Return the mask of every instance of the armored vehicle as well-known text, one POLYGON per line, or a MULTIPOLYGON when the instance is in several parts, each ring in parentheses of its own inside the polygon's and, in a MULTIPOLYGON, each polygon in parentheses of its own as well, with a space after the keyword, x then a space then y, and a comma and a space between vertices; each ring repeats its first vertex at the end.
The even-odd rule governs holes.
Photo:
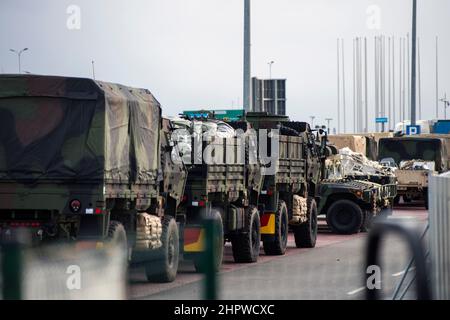
POLYGON ((177 222, 177 208, 181 202, 184 191, 186 173, 183 167, 173 162, 170 155, 172 148, 168 138, 172 129, 169 121, 161 119, 160 104, 149 91, 86 79, 48 76, 35 76, 1 75, 0 80, 0 232, 2 237, 11 237, 17 228, 26 228, 31 232, 36 243, 55 241, 71 241, 81 245, 101 246, 111 244, 122 247, 130 261, 145 264, 148 279, 158 281, 172 281, 177 273, 180 243, 184 237, 177 222))
POLYGON ((414 199, 420 199, 424 200, 425 206, 428 207, 428 178, 430 174, 441 173, 448 170, 447 142, 445 138, 437 136, 409 136, 380 139, 379 160, 387 163, 390 158, 395 165, 395 172, 398 182, 398 196, 395 202, 399 202, 399 197, 403 198, 404 202, 410 202, 414 199))
POLYGON ((329 154, 325 164, 325 173, 320 185, 319 198, 319 214, 325 215, 327 223, 333 232, 337 233, 348 234, 355 233, 359 231, 367 231, 374 217, 381 214, 389 215, 392 211, 392 207, 396 194, 396 180, 394 175, 389 168, 385 168, 378 163, 367 159, 364 155, 358 153, 354 153, 348 149, 342 149, 340 152, 336 150, 333 154, 329 154))

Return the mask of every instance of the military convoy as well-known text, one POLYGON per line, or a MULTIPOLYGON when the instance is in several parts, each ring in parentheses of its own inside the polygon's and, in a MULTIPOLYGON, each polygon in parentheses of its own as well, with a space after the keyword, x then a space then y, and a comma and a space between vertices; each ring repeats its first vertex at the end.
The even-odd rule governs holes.
POLYGON ((231 242, 234 260, 238 262, 254 262, 258 259, 261 241, 266 255, 283 255, 286 250, 289 229, 293 231, 297 247, 314 247, 316 243, 318 214, 327 212, 333 230, 340 233, 353 233, 368 226, 367 212, 377 213, 388 196, 383 193, 382 182, 348 175, 344 178, 330 180, 326 173, 326 159, 336 150, 326 144, 327 138, 322 130, 314 131, 305 123, 259 113, 248 113, 244 119, 227 124, 213 119, 166 118, 162 116, 160 104, 149 91, 86 79, 48 76, 34 76, 2 75, 0 79, 0 237, 12 237, 18 228, 28 228, 36 243, 56 241, 73 242, 81 246, 95 246, 116 245, 122 247, 130 263, 144 264, 148 281, 169 282, 175 279, 180 259, 192 259, 197 270, 203 267, 201 259, 205 246, 204 218, 212 219, 218 228, 213 246, 216 270, 221 266, 224 242, 231 242))

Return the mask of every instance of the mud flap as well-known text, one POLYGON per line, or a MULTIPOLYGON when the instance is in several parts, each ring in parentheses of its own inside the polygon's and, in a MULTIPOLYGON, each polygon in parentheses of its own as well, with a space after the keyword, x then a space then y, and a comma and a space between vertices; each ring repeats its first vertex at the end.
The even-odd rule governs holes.
POLYGON ((109 214, 99 214, 95 215, 80 215, 80 223, 79 230, 77 236, 77 240, 86 240, 103 239, 107 235, 109 222, 109 214))
POLYGON ((183 240, 184 238, 183 245, 183 252, 185 256, 200 254, 205 250, 205 229, 200 225, 189 225, 184 227, 184 231, 183 240))
POLYGON ((261 233, 261 239, 265 241, 269 241, 274 238, 275 234, 275 213, 269 212, 262 214, 260 218, 261 228, 260 227, 261 233))

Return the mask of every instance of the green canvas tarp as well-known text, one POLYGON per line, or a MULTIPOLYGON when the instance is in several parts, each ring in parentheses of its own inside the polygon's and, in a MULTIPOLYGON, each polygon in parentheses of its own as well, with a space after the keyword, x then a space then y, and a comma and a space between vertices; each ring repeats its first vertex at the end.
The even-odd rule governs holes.
POLYGON ((42 180, 74 180, 81 183, 85 182, 100 181, 108 183, 136 183, 141 184, 154 183, 157 176, 159 152, 160 104, 149 91, 87 79, 49 76, 21 75, 1 75, 0 80, 0 180, 19 180, 36 182, 42 180))

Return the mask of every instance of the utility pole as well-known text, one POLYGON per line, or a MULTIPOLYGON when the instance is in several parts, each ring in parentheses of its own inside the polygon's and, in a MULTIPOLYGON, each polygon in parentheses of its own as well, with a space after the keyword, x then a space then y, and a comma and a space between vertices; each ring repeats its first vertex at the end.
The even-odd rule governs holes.
POLYGON ((341 125, 341 120, 340 111, 341 107, 340 106, 340 62, 340 40, 338 37, 337 42, 337 108, 338 128, 338 133, 342 132, 340 127, 341 125))
POLYGON ((330 125, 332 120, 334 119, 331 118, 327 118, 325 119, 327 122, 327 130, 328 134, 331 134, 331 129, 330 125))
POLYGON ((96 79, 95 76, 95 61, 93 60, 91 61, 92 65, 92 74, 94 81, 96 79))
POLYGON ((417 41, 417 56, 418 62, 417 60, 418 66, 417 65, 418 71, 418 78, 417 76, 418 84, 418 116, 420 121, 422 118, 422 96, 421 73, 421 53, 420 42, 420 38, 418 38, 417 41))
POLYGON ((446 94, 445 92, 444 98, 440 99, 441 103, 442 101, 444 105, 444 118, 446 121, 447 117, 447 111, 446 111, 448 106, 450 106, 450 102, 447 99, 446 94))
POLYGON ((395 85, 395 38, 393 35, 392 40, 392 86, 393 106, 393 126, 395 129, 396 121, 396 104, 395 85))
MULTIPOLYGON (((378 52, 378 38, 379 37, 375 36, 374 41, 374 50, 375 64, 374 62, 375 68, 375 116, 376 118, 380 116, 379 113, 379 70, 378 63, 379 65, 378 52)), ((378 130, 378 126, 379 125, 375 124, 375 132, 379 131, 378 130)))
POLYGON ((364 42, 365 68, 365 99, 365 132, 367 133, 369 129, 368 128, 369 124, 368 109, 368 71, 367 64, 368 66, 367 55, 367 38, 364 38, 364 42))
POLYGON ((271 81, 272 77, 272 66, 274 63, 274 61, 270 61, 269 63, 268 61, 269 69, 269 78, 271 81))
POLYGON ((25 48, 19 51, 12 49, 10 49, 10 51, 16 54, 17 54, 18 58, 18 70, 20 75, 22 73, 21 68, 21 57, 22 53, 29 50, 28 48, 25 48))
POLYGON ((316 117, 314 116, 310 116, 311 122, 311 128, 314 129, 314 121, 316 117))
POLYGON ((343 128, 345 134, 346 132, 346 96, 345 77, 345 52, 344 39, 340 39, 342 40, 342 77, 343 97, 343 128))
POLYGON ((244 0, 244 58, 243 85, 244 109, 246 113, 252 110, 251 97, 251 0, 244 0))
POLYGON ((414 126, 416 125, 416 66, 417 68, 416 61, 416 56, 417 52, 416 48, 417 34, 417 0, 413 0, 412 34, 412 65, 411 88, 411 125, 414 126))
POLYGON ((436 119, 439 119, 439 73, 438 62, 439 64, 438 57, 438 38, 436 35, 436 119))

